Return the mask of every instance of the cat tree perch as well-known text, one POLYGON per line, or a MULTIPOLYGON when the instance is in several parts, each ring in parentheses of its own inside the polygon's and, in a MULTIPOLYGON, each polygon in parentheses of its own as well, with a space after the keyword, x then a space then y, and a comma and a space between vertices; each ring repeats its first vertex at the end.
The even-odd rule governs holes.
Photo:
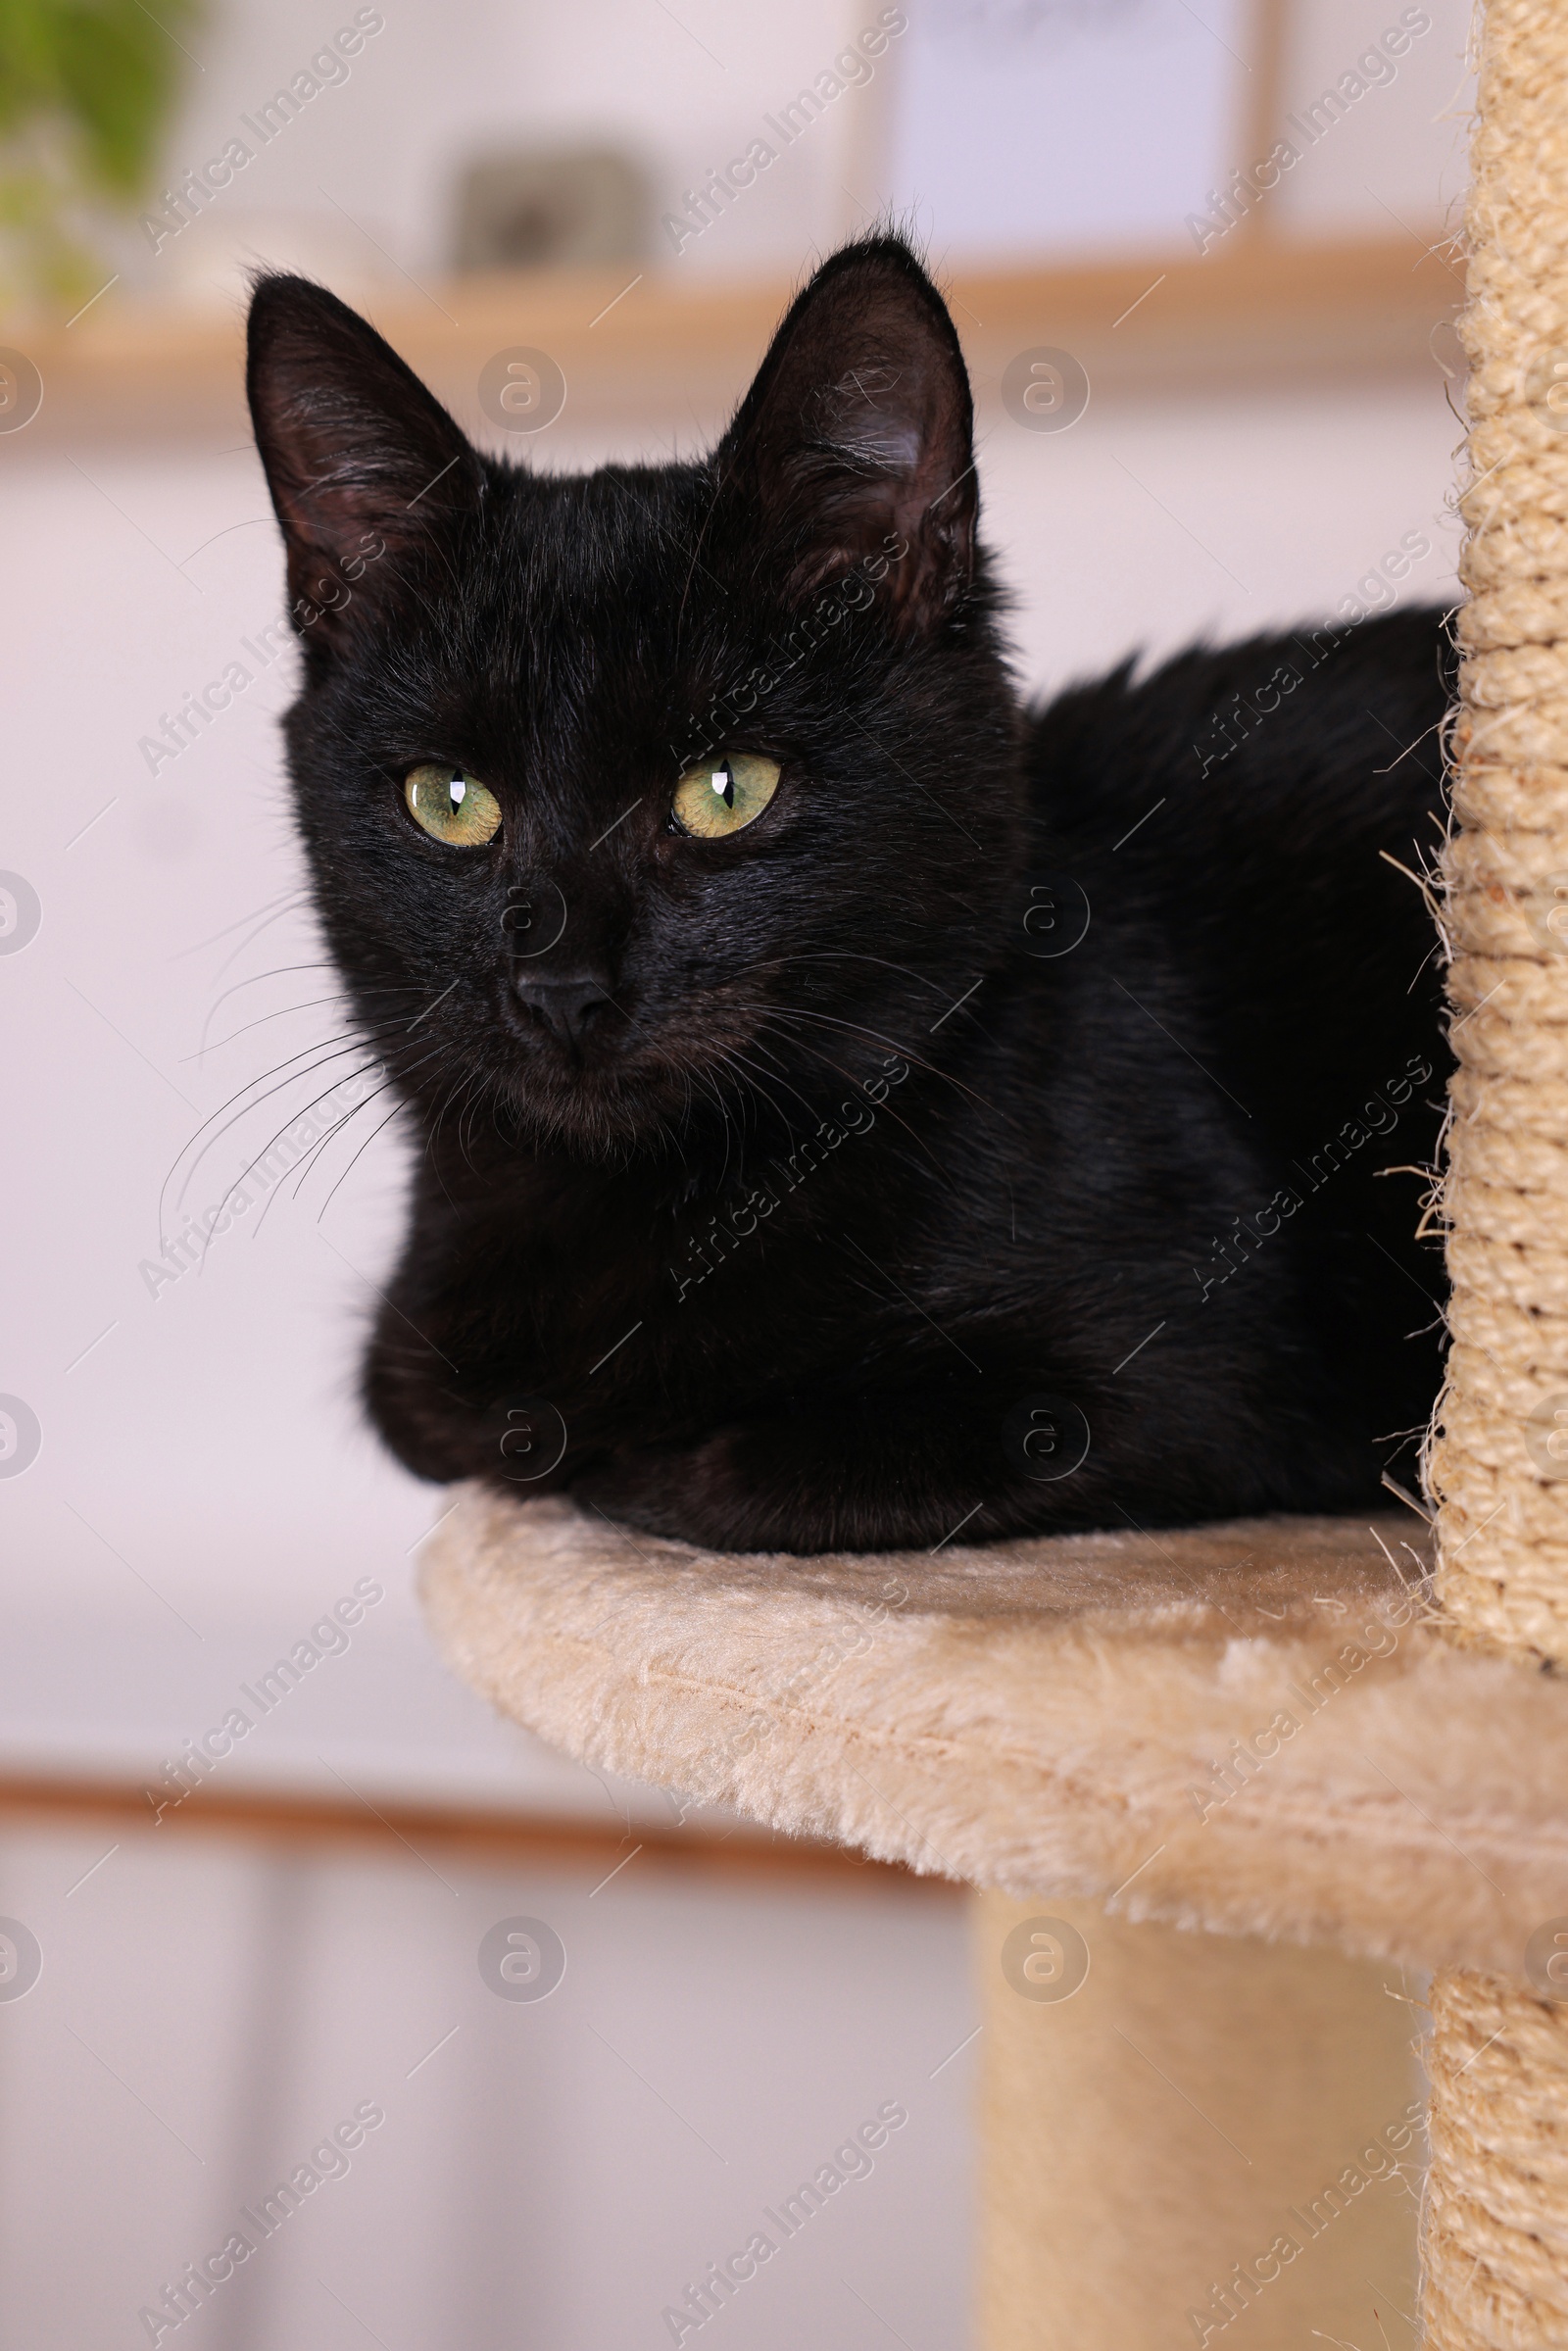
POLYGON ((1023 1898, 1062 1894, 1114 1899, 1125 1915, 1315 1942, 1422 1967, 1446 1960, 1507 1969, 1520 1959, 1518 1922, 1568 1913, 1568 1689, 1492 1657, 1460 1651, 1434 1626, 1418 1521, 1264 1520, 1152 1535, 1088 1535, 924 1552, 813 1557, 716 1553, 614 1528, 564 1500, 514 1501, 472 1490, 431 1544, 424 1575, 425 1610, 444 1652, 463 1677, 554 1744, 619 1773, 737 1809, 766 1824, 1023 1898))
MULTIPOLYGON (((425 1610, 442 1650, 462 1677, 552 1743, 593 1764, 992 1891, 977 1919, 986 2081, 985 2351, 1094 2344, 1152 2351, 1189 2339, 1217 2280, 1341 2170, 1373 2120, 1396 2122, 1415 2088, 1399 2065, 1412 2026, 1376 1972, 1282 1946, 1306 1943, 1420 1969, 1449 1966, 1438 2022, 1462 2092, 1512 2044, 1475 2051, 1516 2008, 1557 2050, 1560 2126, 1568 2158, 1568 2034, 1555 2010, 1511 1984, 1532 1929, 1568 1913, 1568 1686, 1452 1638, 1434 1606, 1418 1520, 1268 1520, 1149 1535, 1095 1535, 911 1553, 810 1558, 716 1553, 614 1528, 560 1499, 518 1503, 474 1488, 431 1542, 424 1570, 425 1610), (1080 1935, 1097 1974, 1071 2010, 1023 1998, 1004 1968, 1007 1935, 1043 1913, 1080 1935), (1157 2158, 1149 2155, 1151 2078, 1133 2045, 1182 2083, 1222 2135, 1164 2096, 1157 2158), (1226 1944, 1121 1921, 1158 1921, 1268 1940, 1226 1944), (1064 2179, 1099 2181, 1076 2212, 1063 2202, 1064 2179)), ((1386 2278, 1413 2233, 1407 2208, 1384 2198, 1382 2260, 1348 2231, 1249 2319, 1248 2343, 1283 2351, 1312 2325, 1343 2334, 1365 2264, 1386 2278)), ((1433 2335, 1443 2345, 1568 2344, 1560 2332, 1433 2335)))
POLYGON ((1398 2147, 1399 2056, 1410 2026, 1366 1962, 1434 1969, 1420 2323, 1432 2351, 1568 2351, 1568 2007, 1547 1996, 1551 1930, 1568 1927, 1568 20, 1558 0, 1488 0, 1467 227, 1470 456, 1452 835, 1445 869, 1456 1055, 1446 1184, 1453 1346, 1431 1454, 1435 1559, 1418 1521, 1283 1521, 821 1560, 717 1555, 613 1529, 561 1500, 519 1505, 470 1491, 430 1547, 424 1589, 433 1631, 456 1669, 514 1717, 580 1757, 981 1887, 985 2351, 1146 2351, 1244 2326, 1249 2351, 1330 2329, 1331 2264, 1377 2260, 1359 2220, 1319 2231, 1310 2182, 1338 2176, 1342 2208, 1381 2170, 1358 2140, 1369 2093, 1390 2105, 1379 2148, 1398 2147))

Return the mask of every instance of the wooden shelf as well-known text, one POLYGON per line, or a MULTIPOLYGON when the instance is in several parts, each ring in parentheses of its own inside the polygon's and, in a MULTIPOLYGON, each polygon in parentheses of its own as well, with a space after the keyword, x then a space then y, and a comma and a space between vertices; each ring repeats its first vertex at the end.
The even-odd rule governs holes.
MULTIPOLYGON (((1016 352, 1045 344, 1068 349, 1086 368, 1097 393, 1127 387, 1185 390, 1250 382, 1333 379, 1434 367, 1434 331, 1453 315, 1462 290, 1461 270, 1417 237, 1333 246, 1289 244, 1242 229, 1229 250, 1070 268, 956 274, 949 286, 955 314, 982 396, 1016 352)), ((473 278, 363 302, 368 316, 469 427, 484 429, 474 391, 480 367, 497 351, 519 344, 546 350, 565 373, 570 419, 679 416, 705 431, 742 392, 792 289, 783 279, 717 284, 652 270, 636 281, 573 273, 473 278)), ((44 382, 43 408, 25 431, 0 443, 0 460, 84 438, 161 440, 244 436, 240 315, 123 302, 111 293, 70 328, 4 330, 37 365, 44 382)))
POLYGON ((940 1896, 955 1901, 955 1888, 911 1875, 901 1863, 870 1861, 825 1841, 781 1836, 745 1821, 722 1829, 710 1815, 676 1830, 639 1825, 627 1835, 607 1825, 481 1806, 383 1797, 379 1805, 256 1788, 216 1795, 204 1787, 155 1820, 144 1788, 120 1780, 54 1779, 0 1773, 0 1823, 74 1825, 87 1820, 112 1824, 122 1836, 200 1836, 259 1839, 297 1848, 320 1842, 356 1846, 431 1848, 481 1864, 613 1870, 635 1848, 646 1872, 734 1880, 758 1878, 940 1896))

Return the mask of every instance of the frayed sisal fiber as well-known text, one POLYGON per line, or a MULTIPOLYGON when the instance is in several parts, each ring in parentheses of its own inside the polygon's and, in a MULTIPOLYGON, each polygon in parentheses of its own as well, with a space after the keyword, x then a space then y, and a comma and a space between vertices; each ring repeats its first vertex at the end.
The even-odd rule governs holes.
MULTIPOLYGON (((1469 474, 1459 500, 1468 534, 1460 571, 1470 599, 1459 613, 1460 706, 1453 732, 1455 827, 1443 862, 1455 1053, 1446 1192, 1453 1346, 1428 1464, 1437 1516, 1437 1597, 1453 1638, 1549 1673, 1568 1667, 1568 0, 1490 0, 1478 17, 1481 68, 1467 214, 1468 296, 1459 329, 1469 362, 1469 474)), ((1433 1983, 1429 2174, 1423 2233, 1422 2313, 1429 2351, 1557 2351, 1568 2344, 1568 2010, 1507 1976, 1445 1968, 1433 1983)))

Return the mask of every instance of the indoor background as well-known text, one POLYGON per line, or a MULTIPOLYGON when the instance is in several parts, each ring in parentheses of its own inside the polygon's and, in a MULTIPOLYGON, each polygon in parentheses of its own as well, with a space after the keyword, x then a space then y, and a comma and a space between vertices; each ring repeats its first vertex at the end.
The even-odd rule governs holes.
MULTIPOLYGON (((700 450, 720 429, 800 275, 846 234, 896 218, 947 283, 975 376, 985 525, 1010 588, 1019 672, 1038 694, 1133 655, 1454 593, 1455 265, 1466 106, 1464 0, 801 0, 785 11, 726 0, 206 2, 145 17, 169 94, 134 193, 74 195, 71 122, 0 112, 1 258, 0 484, 11 759, 0 823, 0 1017, 6 1042, 0 1375, 0 2298, 7 2343, 111 2346, 200 2335, 210 2351, 646 2346, 691 2337, 663 2315, 885 2103, 908 2120, 780 2260, 705 2323, 736 2351, 961 2344, 969 2303, 971 1954, 953 1888, 778 1840, 565 1763, 495 1719, 435 1661, 416 1614, 417 1543, 447 1503, 379 1454, 354 1404, 355 1354, 397 1233, 405 1146, 344 1057, 309 1074, 340 1026, 290 839, 276 721, 293 689, 278 544, 238 391, 244 272, 261 261, 306 269, 363 308, 484 443, 545 469, 700 450), (205 2301, 178 2281, 360 2109, 355 2149, 205 2301), (567 1963, 547 2000, 501 1997, 483 1938, 511 1918, 544 1920, 567 1963), (256 1202, 195 1260, 181 1231, 249 1177, 256 1202), (179 1761, 237 1706, 254 1726, 208 1769, 179 1761), (517 351, 547 393, 520 416, 497 392, 517 351), (301 1124, 326 1087, 332 1132, 301 1124)), ((1321 2326, 1405 2351, 1409 2291, 1385 2278, 1321 2326)), ((1150 2075, 1150 2129, 1178 2086, 1150 2075)))

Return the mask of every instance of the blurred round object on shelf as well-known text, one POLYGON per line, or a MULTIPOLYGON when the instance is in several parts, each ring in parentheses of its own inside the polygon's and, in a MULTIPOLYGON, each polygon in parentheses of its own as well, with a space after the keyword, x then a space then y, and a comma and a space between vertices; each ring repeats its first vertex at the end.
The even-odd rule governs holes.
POLYGON ((526 148, 475 158, 462 171, 457 184, 451 260, 457 272, 597 266, 637 261, 645 252, 652 197, 645 172, 631 156, 610 147, 526 148))

